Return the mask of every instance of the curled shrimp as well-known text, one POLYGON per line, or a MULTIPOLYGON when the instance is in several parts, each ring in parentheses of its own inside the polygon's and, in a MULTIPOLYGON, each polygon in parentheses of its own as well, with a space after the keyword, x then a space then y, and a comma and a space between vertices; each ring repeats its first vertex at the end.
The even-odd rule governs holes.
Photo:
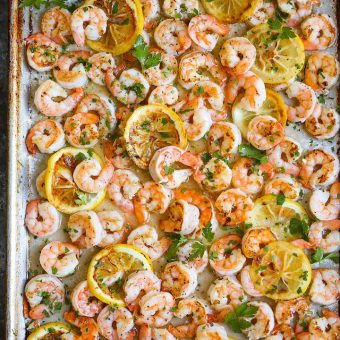
POLYGON ((142 0, 141 3, 142 8, 144 17, 144 29, 148 30, 153 28, 155 23, 156 23, 160 15, 160 5, 158 0, 142 0))
POLYGON ((247 230, 242 239, 242 250, 244 255, 249 258, 254 258, 258 253, 261 249, 270 243, 276 241, 275 235, 268 228, 258 227, 260 228, 251 228, 247 230))
POLYGON ((276 10, 276 5, 273 1, 269 0, 260 0, 257 5, 253 14, 247 20, 247 21, 250 25, 255 26, 259 24, 262 24, 267 23, 268 19, 273 18, 276 10))
POLYGON ((90 40, 97 40, 105 33, 107 25, 108 18, 103 10, 95 6, 91 5, 84 5, 79 7, 72 13, 71 20, 71 29, 74 40, 76 44, 80 47, 84 46, 85 42, 85 38, 88 38, 90 40), (84 29, 84 24, 87 26, 84 29))
POLYGON ((44 274, 33 277, 26 285, 25 288, 25 296, 29 305, 30 309, 29 313, 29 317, 34 320, 38 320, 55 313, 60 311, 62 305, 64 301, 65 293, 63 283, 57 278, 51 275, 44 274))
POLYGON ((61 49, 59 45, 49 38, 40 33, 37 33, 32 35, 25 39, 25 42, 27 46, 27 52, 26 50, 28 64, 34 69, 39 72, 50 71, 54 66, 58 60, 60 55, 61 49))
POLYGON ((123 137, 118 137, 113 141, 109 139, 104 139, 103 142, 103 148, 104 156, 109 160, 110 160, 114 167, 118 169, 128 169, 132 165, 132 161, 129 157, 125 148, 124 139, 123 137))
POLYGON ((139 340, 176 340, 176 339, 167 329, 163 328, 158 328, 150 327, 146 325, 142 325, 140 328, 139 333, 139 340))
POLYGON ((90 291, 87 281, 86 280, 80 282, 76 285, 72 291, 71 296, 71 302, 74 309, 78 315, 89 317, 93 317, 100 312, 103 308, 103 303, 96 298, 90 291))
POLYGON ((110 68, 112 68, 116 66, 115 61, 111 53, 105 52, 101 52, 93 55, 88 59, 88 63, 90 64, 90 68, 87 72, 87 76, 96 84, 98 85, 105 86, 105 81, 106 71, 110 68))
POLYGON ((307 188, 324 188, 331 184, 335 182, 339 172, 340 167, 339 164, 339 160, 336 155, 330 152, 326 151, 322 149, 315 149, 308 152, 303 159, 302 162, 301 170, 299 174, 299 178, 302 184, 307 188))
POLYGON ((196 334, 196 340, 221 340, 228 339, 228 336, 226 331, 224 327, 216 323, 210 323, 208 324, 204 324, 197 327, 196 334))
POLYGON ((114 169, 111 163, 107 160, 103 166, 99 162, 99 161, 93 158, 91 158, 83 161, 78 164, 74 170, 73 175, 74 181, 79 188, 83 191, 90 193, 97 193, 105 189, 109 183, 113 174, 114 169))
POLYGON ((72 310, 71 311, 65 312, 64 315, 64 319, 72 325, 78 328, 79 328, 80 334, 81 335, 74 335, 71 340, 89 340, 98 339, 99 335, 98 328, 98 326, 94 319, 92 318, 87 317, 83 316, 78 316, 76 312, 72 310))
POLYGON ((313 14, 308 17, 301 23, 302 39, 304 46, 306 50, 325 50, 333 45, 337 36, 337 29, 335 24, 332 18, 326 14, 313 14))
POLYGON ((325 253, 329 253, 338 251, 340 247, 340 231, 339 233, 340 225, 340 220, 333 220, 331 221, 325 221, 315 222, 311 225, 310 230, 308 236, 311 243, 316 247, 320 247, 325 253))
POLYGON ((256 49, 247 38, 241 37, 235 37, 225 41, 222 46, 220 50, 219 55, 221 60, 221 64, 226 67, 227 71, 231 74, 235 76, 239 76, 244 74, 250 70, 255 61, 256 57, 256 49))
POLYGON ((55 233, 59 228, 61 219, 60 215, 54 206, 49 203, 49 202, 41 200, 31 200, 27 205, 26 210, 25 221, 25 225, 30 232, 34 235, 38 237, 49 236, 55 233))
POLYGON ((240 280, 242 287, 246 293, 247 294, 253 297, 260 297, 263 295, 255 288, 254 284, 251 279, 250 275, 250 271, 251 265, 248 265, 242 268, 240 275, 240 280))
POLYGON ((161 85, 163 86, 158 86, 153 90, 152 90, 148 99, 148 104, 161 104, 169 106, 175 104, 178 100, 179 95, 178 91, 176 87, 172 85, 161 85))
POLYGON ((111 178, 110 182, 108 186, 108 194, 110 199, 122 210, 127 213, 132 213, 134 210, 134 205, 132 200, 140 189, 142 188, 139 178, 130 170, 115 170, 111 178))
POLYGON ((55 241, 53 241, 44 246, 40 253, 39 261, 42 267, 48 274, 57 276, 58 277, 64 277, 73 273, 78 265, 79 263, 80 249, 70 243, 55 241))
POLYGON ((194 292, 196 288, 198 283, 197 278, 197 272, 192 268, 178 261, 167 263, 161 275, 162 283, 161 287, 163 291, 170 292, 174 298, 185 298, 194 292))
POLYGON ((26 145, 29 153, 35 155, 38 149, 42 153, 53 153, 61 148, 65 145, 65 137, 63 129, 60 123, 56 121, 50 119, 46 119, 37 122, 29 131, 26 138, 26 145))
POLYGON ((43 114, 47 116, 61 116, 73 110, 84 95, 84 90, 81 88, 77 88, 73 89, 73 91, 69 96, 67 93, 59 84, 51 80, 47 80, 43 83, 42 83, 36 91, 34 97, 34 103, 39 111, 43 114), (58 101, 52 100, 58 97, 64 98, 62 101, 58 101))
POLYGON ((187 26, 183 21, 172 19, 166 19, 161 22, 156 28, 154 32, 154 38, 157 45, 167 53, 176 56, 183 54, 187 50, 191 47, 191 40, 188 34, 188 30, 187 26))
POLYGON ((266 92, 264 83, 262 79, 252 72, 250 71, 238 76, 231 76, 226 86, 225 98, 227 103, 230 105, 233 104, 237 96, 241 90, 244 91, 244 94, 239 102, 240 106, 246 110, 251 111, 258 111, 264 102, 266 98, 266 92))
POLYGON ((285 198, 291 199, 295 201, 299 199, 300 198, 301 186, 296 180, 289 175, 285 174, 279 174, 265 184, 264 189, 264 194, 271 194, 275 195, 284 194, 285 198))
POLYGON ((215 17, 206 14, 194 16, 190 21, 188 27, 188 33, 193 42, 197 45, 203 49, 207 51, 212 51, 215 47, 220 36, 223 36, 229 33, 229 27, 219 22, 215 17))
POLYGON ((228 189, 220 194, 216 200, 215 205, 218 212, 217 218, 221 224, 226 225, 235 225, 240 224, 244 222, 248 219, 249 212, 253 209, 254 204, 250 197, 240 189, 228 189))
POLYGON ((171 17, 176 19, 181 18, 179 19, 184 20, 188 19, 189 15, 189 10, 193 12, 195 12, 199 10, 199 1, 197 0, 164 0, 162 8, 166 16, 171 17))
POLYGON ((241 243, 241 239, 240 236, 231 234, 224 236, 213 242, 210 248, 209 253, 209 262, 211 266, 217 274, 222 275, 231 275, 236 273, 240 271, 243 267, 246 261, 246 258, 238 247, 241 243))
POLYGON ((154 261, 163 256, 169 247, 171 243, 169 239, 165 237, 159 238, 156 229, 147 225, 143 225, 134 229, 129 235, 127 240, 127 244, 131 244, 135 246, 143 251, 149 256, 152 261, 154 261))
POLYGON ((72 35, 70 26, 71 18, 71 13, 66 9, 58 7, 54 7, 44 12, 41 21, 41 27, 42 33, 46 36, 50 38, 57 43, 61 45, 67 43, 72 35))

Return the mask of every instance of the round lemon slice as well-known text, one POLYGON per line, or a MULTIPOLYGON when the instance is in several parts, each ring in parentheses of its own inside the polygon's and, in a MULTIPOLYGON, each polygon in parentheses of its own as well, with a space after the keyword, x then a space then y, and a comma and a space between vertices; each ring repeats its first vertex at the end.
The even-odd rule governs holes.
POLYGON ((71 328, 64 324, 59 322, 51 322, 42 325, 36 329, 28 336, 27 340, 31 340, 50 339, 58 339, 60 338, 62 334, 70 334, 75 335, 75 334, 71 329, 71 328))
POLYGON ((252 71, 262 78, 265 83, 274 84, 284 83, 295 77, 304 67, 305 59, 304 46, 300 38, 294 31, 289 28, 271 29, 268 24, 261 24, 254 27, 247 32, 246 36, 252 43, 256 47, 257 53, 255 62, 252 68, 252 71), (288 32, 283 30, 286 29, 291 30, 288 32))
POLYGON ((139 249, 133 246, 125 244, 116 244, 106 247, 95 255, 94 255, 89 265, 87 278, 90 290, 98 299, 107 304, 118 306, 124 306, 124 300, 122 296, 122 279, 126 277, 129 273, 140 270, 153 270, 151 261, 149 257, 139 249))
POLYGON ((130 156, 136 164, 138 166, 143 169, 147 169, 154 152, 161 148, 169 145, 173 145, 185 149, 187 145, 187 138, 183 123, 175 112, 163 105, 154 104, 138 107, 129 118, 126 123, 124 134, 126 148, 130 156))
POLYGON ((254 13, 259 0, 206 0, 202 0, 203 6, 207 12, 211 15, 215 17, 219 20, 226 23, 235 23, 247 20, 254 13))
POLYGON ((68 214, 72 214, 78 211, 85 210, 90 210, 95 208, 101 203, 105 196, 106 191, 104 190, 96 194, 85 193, 79 189, 73 179, 73 171, 77 164, 88 158, 95 158, 102 166, 104 161, 92 150, 67 147, 58 151, 49 158, 45 181, 45 188, 48 201, 53 205, 61 212, 68 214))
POLYGON ((303 250, 285 241, 276 241, 261 249, 259 253, 254 259, 250 271, 250 276, 255 288, 264 295, 275 300, 288 300, 297 298, 305 293, 311 281, 312 275, 311 265, 303 250))
POLYGON ((239 104, 242 97, 242 95, 238 96, 235 101, 232 108, 232 115, 233 121, 237 126, 240 130, 244 138, 246 138, 248 129, 249 122, 257 115, 267 115, 271 116, 276 119, 284 126, 286 125, 287 117, 286 107, 282 98, 281 95, 269 89, 266 89, 266 99, 262 106, 258 112, 248 111, 246 110, 239 104))
POLYGON ((97 51, 102 52, 110 52, 114 55, 119 55, 124 53, 131 49, 138 35, 143 32, 144 19, 141 5, 139 0, 88 0, 84 3, 88 5, 92 4, 101 8, 105 11, 109 19, 107 31, 101 39, 96 41, 91 40, 87 40, 88 46, 97 51))
POLYGON ((297 218, 303 221, 308 221, 308 217, 307 213, 300 203, 286 198, 282 205, 278 204, 276 195, 266 195, 257 199, 246 223, 254 227, 263 227, 270 228, 271 230, 276 236, 278 240, 283 240, 290 241, 296 239, 298 235, 293 235, 289 227, 292 219, 297 218))

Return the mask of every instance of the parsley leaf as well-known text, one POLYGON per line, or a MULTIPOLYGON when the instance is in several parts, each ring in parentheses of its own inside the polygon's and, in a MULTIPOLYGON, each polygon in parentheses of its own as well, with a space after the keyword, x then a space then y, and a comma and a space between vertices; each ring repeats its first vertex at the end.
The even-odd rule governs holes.
POLYGON ((206 152, 202 153, 200 157, 204 164, 208 163, 212 158, 211 154, 209 152, 206 152))
POLYGON ((199 257, 202 258, 204 255, 206 248, 206 246, 200 242, 199 241, 195 241, 192 245, 192 250, 189 256, 189 261, 193 260, 199 257))
POLYGON ((43 6, 46 8, 54 6, 58 6, 62 8, 68 9, 70 6, 67 5, 67 1, 65 0, 22 0, 19 5, 19 8, 28 7, 33 6, 38 9, 42 6, 43 6))
POLYGON ((86 205, 88 202, 88 198, 87 194, 81 191, 77 190, 76 189, 75 193, 78 199, 75 199, 75 203, 78 205, 86 205))
POLYGON ((79 162, 81 162, 87 159, 86 155, 84 153, 80 152, 75 155, 75 160, 79 162))
POLYGON ((301 235, 302 238, 308 241, 308 235, 310 228, 306 220, 304 220, 300 219, 299 215, 297 215, 291 219, 288 227, 290 231, 291 234, 296 235, 296 234, 301 235))
POLYGON ((339 263, 339 254, 336 252, 329 253, 328 255, 324 256, 324 253, 322 249, 323 248, 317 247, 315 251, 312 255, 311 257, 312 259, 312 263, 320 262, 326 259, 329 259, 336 263, 339 263))
POLYGON ((165 257, 168 262, 174 261, 177 259, 177 255, 176 254, 180 246, 187 241, 187 238, 185 236, 176 234, 174 234, 167 236, 170 238, 171 242, 170 246, 167 251, 165 257))
POLYGON ((277 195, 276 201, 277 205, 281 205, 282 206, 284 204, 285 200, 285 195, 283 193, 279 193, 279 195, 277 195))
POLYGON ((263 152, 257 149, 251 145, 246 144, 242 144, 238 146, 238 150, 239 154, 241 155, 239 156, 252 158, 258 160, 263 164, 268 162, 268 156, 263 152))
POLYGON ((134 45, 134 50, 133 48, 132 54, 140 63, 142 67, 143 70, 156 66, 160 64, 161 58, 161 54, 159 53, 155 53, 151 54, 149 50, 149 48, 145 43, 141 35, 138 35, 138 36, 134 45))
POLYGON ((132 91, 136 93, 137 97, 142 98, 144 98, 144 96, 142 92, 143 89, 145 88, 143 84, 139 83, 136 83, 132 85, 133 86, 128 87, 128 91, 132 91))
POLYGON ((165 165, 164 167, 165 175, 167 175, 167 176, 171 174, 175 171, 174 168, 173 168, 169 166, 165 165))
POLYGON ((202 234, 203 236, 209 243, 212 242, 213 238, 214 238, 214 234, 212 230, 212 225, 210 221, 209 221, 206 226, 202 229, 202 234))
POLYGON ((225 318, 225 323, 227 323, 233 331, 237 333, 241 333, 243 330, 248 328, 251 326, 251 322, 248 321, 243 319, 243 318, 247 317, 251 318, 255 316, 258 310, 257 306, 248 305, 248 302, 244 302, 237 306, 237 307, 234 312, 229 313, 225 318))

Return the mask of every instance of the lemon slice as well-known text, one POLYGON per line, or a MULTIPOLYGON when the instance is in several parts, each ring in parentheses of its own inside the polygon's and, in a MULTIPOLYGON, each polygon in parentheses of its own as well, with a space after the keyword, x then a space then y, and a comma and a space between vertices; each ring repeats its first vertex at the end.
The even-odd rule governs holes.
POLYGON ((269 89, 266 89, 266 99, 262 106, 258 112, 248 111, 244 109, 240 103, 242 97, 242 93, 237 97, 233 105, 232 110, 232 115, 233 121, 237 126, 240 130, 244 138, 246 138, 248 129, 249 122, 257 115, 266 115, 271 116, 276 119, 284 126, 286 125, 287 117, 286 107, 282 98, 281 95, 269 89))
POLYGON ((264 295, 275 300, 288 300, 297 298, 305 293, 311 281, 312 276, 311 265, 303 250, 285 241, 276 241, 261 249, 256 258, 254 258, 250 271, 250 277, 256 289, 264 295))
POLYGON ((61 334, 75 334, 71 329, 71 328, 64 324, 59 322, 51 322, 42 325, 36 329, 28 336, 27 340, 49 339, 60 339, 61 334))
POLYGON ((147 169, 154 152, 163 147, 170 145, 177 146, 183 149, 185 149, 187 145, 187 138, 183 123, 175 112, 163 105, 154 104, 138 107, 129 118, 126 124, 124 132, 124 137, 127 151, 137 166, 143 169, 147 169))
POLYGON ((150 258, 141 250, 133 246, 125 244, 116 244, 106 247, 95 255, 94 255, 89 265, 87 278, 90 290, 98 299, 107 304, 118 306, 124 306, 124 301, 121 290, 122 280, 124 278, 132 272, 140 270, 153 270, 150 258))
POLYGON ((255 11, 258 4, 259 0, 202 0, 202 3, 206 11, 211 15, 215 17, 219 20, 226 23, 235 23, 247 20, 255 11))
POLYGON ((255 62, 251 70, 258 75, 266 83, 271 84, 275 84, 287 82, 294 77, 303 69, 305 61, 304 45, 298 35, 295 33, 295 37, 282 39, 283 38, 278 38, 282 31, 269 28, 268 24, 261 24, 254 27, 247 32, 246 36, 252 43, 256 47, 257 53, 255 62))
POLYGON ((110 52, 114 55, 119 55, 124 53, 131 49, 138 35, 142 33, 144 22, 142 8, 139 0, 87 0, 84 4, 98 6, 104 10, 109 18, 107 32, 100 40, 95 41, 91 40, 87 40, 88 46, 97 51, 104 52, 110 52))
POLYGON ((298 218, 301 220, 308 221, 308 215, 304 208, 297 202, 286 198, 282 205, 277 204, 277 197, 274 195, 266 195, 259 198, 255 201, 253 210, 250 212, 249 217, 246 223, 254 227, 270 228, 277 238, 279 240, 283 240, 290 241, 296 239, 296 235, 292 235, 289 228, 290 222, 293 218, 298 218))
POLYGON ((45 181, 45 188, 48 201, 59 211, 68 214, 72 214, 78 211, 85 210, 90 210, 95 208, 101 203, 105 196, 106 191, 104 190, 96 194, 91 194, 83 192, 79 189, 73 180, 73 171, 78 163, 87 158, 94 157, 102 166, 104 161, 92 150, 67 147, 58 151, 49 158, 45 181))

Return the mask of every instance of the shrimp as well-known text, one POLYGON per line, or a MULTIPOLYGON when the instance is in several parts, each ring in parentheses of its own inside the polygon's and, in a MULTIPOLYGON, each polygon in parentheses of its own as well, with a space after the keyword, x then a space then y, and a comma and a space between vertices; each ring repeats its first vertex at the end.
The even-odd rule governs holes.
POLYGON ((284 137, 282 141, 273 148, 268 151, 268 159, 269 163, 273 165, 276 171, 281 173, 283 172, 287 174, 296 176, 300 173, 300 168, 296 164, 296 162, 300 157, 302 153, 302 147, 299 142, 293 139, 288 137, 284 137))
POLYGON ((92 211, 81 211, 71 215, 68 221, 67 227, 67 231, 71 240, 78 248, 82 249, 86 249, 98 245, 102 238, 103 228, 99 219, 96 213, 92 211))
POLYGON ((223 340, 228 339, 228 336, 226 331, 224 327, 216 323, 211 323, 207 324, 199 325, 196 331, 196 340, 223 340))
POLYGON ((152 178, 155 182, 163 184, 166 188, 172 189, 176 188, 188 180, 193 173, 193 169, 176 169, 174 164, 178 163, 185 166, 194 167, 197 162, 196 156, 179 148, 175 146, 168 146, 160 149, 155 152, 149 164, 149 171, 152 178))
POLYGON ((157 65, 144 70, 145 77, 150 84, 155 86, 168 85, 173 83, 176 78, 178 70, 178 64, 176 59, 173 55, 157 50, 159 49, 151 50, 150 55, 155 56, 153 55, 160 54, 160 63, 157 65))
POLYGON ((179 94, 177 88, 172 85, 164 85, 162 86, 158 86, 153 90, 152 90, 148 99, 148 104, 162 104, 168 106, 175 104, 178 100, 179 94))
POLYGON ((206 306, 202 300, 195 298, 187 298, 179 301, 176 311, 174 312, 174 316, 178 318, 190 318, 191 320, 186 323, 175 326, 171 325, 168 326, 168 330, 177 338, 191 338, 195 337, 198 326, 208 323, 208 313, 211 311, 206 306))
POLYGON ((200 213, 198 207, 192 204, 189 204, 186 200, 182 199, 177 199, 172 203, 171 203, 168 209, 168 218, 159 222, 159 228, 167 232, 177 233, 183 235, 187 235, 191 234, 197 230, 199 225, 199 217, 200 213))
POLYGON ((231 76, 226 86, 225 97, 226 101, 229 105, 233 104, 237 96, 241 90, 245 92, 240 101, 239 105, 246 110, 251 111, 257 111, 260 109, 266 98, 266 92, 264 83, 262 79, 252 72, 250 71, 238 76, 231 76))
POLYGON ((255 61, 256 57, 256 49, 247 38, 241 37, 235 37, 225 41, 222 46, 219 53, 221 64, 226 67, 228 73, 236 76, 240 76, 248 72, 251 68, 255 61))
POLYGON ((127 240, 127 244, 131 244, 135 246, 143 251, 150 257, 151 261, 154 261, 162 257, 169 247, 171 242, 168 238, 164 237, 158 239, 158 235, 156 229, 147 225, 142 225, 133 230, 129 235, 127 240))
POLYGON ((241 249, 237 248, 240 244, 241 240, 240 236, 231 234, 224 236, 213 242, 210 248, 209 253, 209 262, 211 266, 217 274, 222 275, 231 275, 236 273, 240 271, 244 265, 246 261, 246 257, 242 254, 241 249))
POLYGON ((113 174, 107 188, 109 197, 121 210, 127 213, 133 213, 134 209, 134 205, 132 200, 138 192, 142 187, 140 180, 132 171, 128 170, 116 170, 113 174))
POLYGON ((75 270, 79 263, 80 249, 70 243, 55 241, 53 241, 44 246, 40 254, 39 260, 42 267, 48 274, 57 276, 58 277, 64 277, 72 274, 75 270))
POLYGON ((312 244, 316 247, 320 247, 324 253, 329 253, 338 251, 340 247, 340 231, 339 233, 340 225, 340 220, 333 220, 331 221, 327 221, 315 222, 310 226, 310 230, 308 236, 311 244, 312 244))
POLYGON ((256 314, 252 317, 243 318, 247 321, 251 323, 250 327, 243 330, 243 332, 249 340, 257 340, 265 337, 270 334, 274 327, 275 322, 274 318, 274 314, 270 306, 266 303, 262 302, 253 301, 249 303, 248 302, 248 306, 253 306, 258 308, 256 314))
POLYGON ((340 71, 340 66, 338 61, 333 55, 325 53, 319 52, 313 53, 315 54, 310 55, 306 64, 305 71, 304 82, 313 89, 316 93, 324 92, 329 89, 335 85, 338 79, 340 71))
POLYGON ((202 81, 211 80, 215 81, 218 85, 223 86, 227 78, 227 73, 219 62, 212 54, 207 52, 194 51, 189 53, 182 57, 179 66, 179 83, 186 89, 191 89, 197 82, 202 81))
POLYGON ((90 68, 87 72, 88 79, 89 77, 94 83, 98 85, 105 86, 105 80, 106 72, 109 68, 113 68, 116 66, 115 61, 111 53, 105 52, 101 52, 93 55, 88 59, 88 63, 90 64, 90 68))
POLYGON ((146 271, 138 271, 133 273, 129 275, 123 287, 125 295, 125 301, 129 309, 133 310, 140 301, 141 297, 152 291, 160 291, 161 287, 161 281, 153 272, 144 270, 146 271))
POLYGON ((154 38, 157 45, 167 53, 174 56, 177 56, 182 54, 191 47, 192 42, 188 34, 188 30, 187 26, 183 21, 172 19, 167 19, 160 22, 156 28, 154 32, 154 38))
POLYGON ((207 145, 210 153, 216 152, 223 157, 227 157, 233 154, 237 153, 238 147, 242 142, 242 137, 240 131, 234 123, 224 122, 218 122, 213 124, 210 129, 208 133, 207 145))
POLYGON ((83 316, 78 316, 76 312, 72 310, 71 311, 65 312, 64 315, 64 319, 72 325, 78 328, 79 328, 80 334, 81 335, 76 335, 72 336, 71 340, 95 340, 99 338, 98 326, 94 319, 92 318, 87 317, 83 316))
POLYGON ((275 340, 296 339, 295 333, 291 326, 286 324, 277 324, 273 329, 269 336, 268 336, 264 339, 269 340, 275 340))
POLYGON ((131 167, 132 163, 131 159, 129 157, 125 148, 124 139, 123 137, 119 137, 113 140, 109 139, 104 139, 103 142, 103 148, 104 156, 109 160, 110 160, 114 167, 120 169, 127 169, 131 167))
POLYGON ((47 169, 45 169, 40 173, 36 179, 36 189, 39 195, 43 198, 47 198, 46 194, 45 185, 45 180, 47 169))
POLYGON ((139 340, 176 340, 176 339, 167 329, 150 327, 146 325, 142 325, 140 328, 139 335, 139 340))
POLYGON ((333 269, 314 269, 312 273, 313 277, 311 287, 310 285, 309 295, 312 302, 322 305, 330 305, 337 302, 340 294, 340 277, 338 271, 333 269))
POLYGON ((67 43, 72 35, 70 24, 71 20, 71 13, 66 9, 58 7, 54 7, 44 12, 41 21, 41 27, 42 33, 46 36, 50 38, 57 43, 61 45, 67 43))
POLYGON ((25 225, 30 232, 34 235, 38 237, 42 237, 49 236, 55 233, 59 228, 61 220, 61 217, 59 213, 56 208, 47 201, 39 200, 33 200, 28 203, 26 209, 25 221, 25 225))
POLYGON ((142 8, 144 17, 144 29, 148 30, 153 28, 155 23, 159 17, 160 15, 160 5, 158 0, 142 0, 141 3, 142 8))
POLYGON ((118 80, 115 75, 112 68, 109 68, 106 73, 105 81, 108 89, 121 103, 128 105, 135 104, 139 103, 145 99, 148 93, 150 86, 147 80, 141 72, 135 69, 130 69, 123 71, 120 75, 118 80))
POLYGON ((197 278, 197 274, 196 270, 178 261, 167 263, 161 275, 162 283, 161 287, 163 291, 170 292, 174 298, 185 298, 189 296, 194 292, 196 288, 198 283, 197 278))
POLYGON ((229 33, 230 30, 228 26, 221 23, 214 17, 210 15, 205 14, 194 16, 190 21, 188 27, 188 33, 193 42, 197 45, 203 49, 207 51, 212 51, 215 47, 220 36, 224 36, 229 33))
POLYGON ((228 189, 220 194, 216 200, 215 205, 218 211, 217 218, 221 224, 226 225, 235 225, 243 223, 247 220, 249 213, 253 208, 254 204, 250 197, 240 189, 228 189))
POLYGON ((72 13, 71 20, 71 29, 73 37, 75 42, 79 47, 83 47, 85 43, 85 38, 92 40, 97 40, 105 33, 107 25, 108 18, 104 11, 96 6, 90 5, 84 5, 79 7, 72 13), (87 26, 84 29, 84 24, 87 26))
POLYGON ((43 83, 42 83, 36 91, 34 97, 34 102, 39 112, 47 116, 61 116, 73 110, 84 95, 84 90, 81 88, 77 88, 73 89, 73 91, 69 96, 67 93, 60 85, 55 82, 51 80, 47 80, 43 83), (64 99, 61 101, 54 101, 53 99, 59 97, 64 99))
POLYGON ((72 89, 81 87, 85 86, 88 80, 86 70, 88 59, 92 54, 88 51, 72 51, 74 52, 69 52, 61 56, 58 60, 53 69, 53 73, 54 77, 59 84, 63 87, 67 89, 72 89))
POLYGON ((306 18, 301 24, 301 28, 302 34, 301 38, 304 44, 305 50, 325 50, 333 45, 337 36, 337 29, 335 24, 332 18, 326 14, 313 14, 306 18))
POLYGON ((311 116, 309 116, 305 122, 305 128, 309 134, 318 139, 327 139, 332 138, 339 132, 340 126, 340 118, 338 113, 334 109, 322 107, 320 104, 316 104, 315 108, 311 116))
POLYGON ((177 19, 185 20, 189 18, 189 15, 190 11, 194 13, 199 10, 199 1, 197 0, 164 0, 162 8, 166 16, 171 17, 177 19))
POLYGON ((247 136, 248 141, 255 147, 260 150, 268 150, 274 147, 278 144, 283 140, 285 131, 283 125, 273 117, 264 115, 260 115, 255 117, 249 122, 247 136))
POLYGON ((143 296, 139 302, 140 308, 140 314, 141 315, 137 316, 136 324, 144 324, 155 327, 162 327, 166 325, 170 322, 173 317, 173 312, 172 310, 175 304, 175 300, 173 296, 167 292, 151 291, 143 296))
POLYGON ((257 5, 253 15, 248 18, 247 21, 250 25, 255 26, 259 24, 262 24, 267 23, 268 19, 273 18, 275 14, 276 9, 276 5, 270 0, 260 0, 257 5))
POLYGON ((251 265, 248 265, 242 268, 240 275, 240 280, 242 287, 246 293, 247 294, 253 297, 260 297, 263 295, 255 288, 254 284, 251 279, 249 271, 250 271, 251 265))
POLYGON ((114 171, 112 164, 107 160, 102 167, 99 161, 93 158, 92 158, 81 161, 74 170, 73 175, 74 181, 79 188, 83 191, 90 193, 98 193, 102 191, 106 188, 110 181, 114 171))
POLYGON ((40 33, 35 33, 24 40, 27 46, 27 52, 26 50, 28 64, 35 70, 39 72, 43 72, 50 71, 54 66, 58 60, 61 52, 61 47, 52 40, 46 36, 40 33))
POLYGON ((64 300, 65 292, 63 283, 57 278, 53 276, 44 274, 33 277, 26 285, 25 288, 25 296, 30 307, 29 317, 34 320, 38 320, 47 317, 60 311, 64 300))
POLYGON ((190 240, 185 243, 179 246, 176 254, 178 258, 179 261, 184 264, 191 268, 196 269, 194 270, 198 273, 202 273, 208 264, 208 254, 207 250, 204 250, 203 254, 198 255, 200 256, 194 257, 195 253, 195 245, 202 245, 200 241, 194 240, 190 240))
POLYGON ((149 214, 150 212, 162 214, 166 211, 170 204, 172 198, 172 194, 171 190, 160 184, 153 182, 145 182, 142 187, 137 193, 133 199, 134 208, 136 217, 139 223, 146 223, 149 219, 149 214))
POLYGON ((61 148, 65 145, 65 137, 63 129, 60 123, 50 119, 42 120, 37 122, 29 131, 26 138, 26 145, 28 150, 30 154, 36 154, 38 148, 41 153, 53 153, 61 148))
POLYGON ((217 279, 211 283, 207 293, 209 297, 212 308, 217 311, 220 311, 224 309, 228 306, 234 308, 246 300, 246 296, 244 291, 242 287, 235 277, 231 276, 227 276, 217 279))
POLYGON ((134 321, 133 316, 129 310, 123 307, 114 308, 111 306, 107 306, 99 313, 97 320, 100 335, 102 335, 105 339, 130 340, 134 340, 134 333, 135 333, 133 329, 134 325, 134 321))
POLYGON ((340 168, 339 164, 339 160, 336 155, 330 152, 326 151, 322 149, 315 149, 308 152, 302 161, 301 169, 299 174, 299 178, 302 184, 307 188, 313 189, 320 188, 324 188, 336 181, 340 168))
POLYGON ((265 184, 264 189, 264 194, 269 194, 278 195, 281 193, 287 198, 295 201, 299 199, 300 198, 301 186, 296 180, 289 175, 285 174, 279 174, 265 184))
POLYGON ((104 308, 104 304, 95 297, 90 291, 87 281, 86 280, 78 283, 72 291, 71 298, 71 302, 73 307, 77 314, 82 316, 93 317, 100 312, 104 308))

